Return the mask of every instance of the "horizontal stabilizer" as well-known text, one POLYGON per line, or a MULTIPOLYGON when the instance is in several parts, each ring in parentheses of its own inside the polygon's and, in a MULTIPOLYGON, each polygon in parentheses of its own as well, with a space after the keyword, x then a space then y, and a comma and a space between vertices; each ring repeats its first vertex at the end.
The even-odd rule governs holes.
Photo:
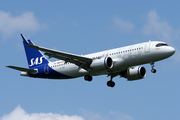
POLYGON ((13 66, 5 66, 16 70, 17 70, 25 72, 34 73, 38 72, 38 70, 31 69, 19 67, 13 66))

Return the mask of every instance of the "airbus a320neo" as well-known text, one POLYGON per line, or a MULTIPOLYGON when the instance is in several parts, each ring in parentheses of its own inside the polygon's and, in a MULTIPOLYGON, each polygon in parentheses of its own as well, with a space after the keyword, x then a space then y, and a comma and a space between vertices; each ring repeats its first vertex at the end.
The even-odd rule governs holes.
POLYGON ((146 42, 118 48, 99 52, 85 55, 77 55, 59 51, 38 46, 37 46, 30 40, 28 40, 21 34, 23 41, 24 47, 26 54, 29 68, 25 68, 13 66, 7 66, 7 67, 21 71, 21 75, 31 77, 37 78, 60 79, 70 79, 84 76, 85 81, 92 81, 92 76, 105 75, 110 76, 110 80, 107 82, 107 86, 114 87, 116 83, 112 79, 117 76, 125 77, 129 81, 137 80, 142 79, 146 76, 146 69, 140 65, 150 63, 152 70, 151 68, 152 73, 156 73, 156 69, 154 69, 154 63, 161 60, 165 59, 171 56, 175 53, 175 49, 163 42, 157 41, 150 41, 146 42), (44 55, 55 58, 60 60, 55 62, 50 62, 44 55), (44 53, 43 55, 41 52, 42 50, 44 53))

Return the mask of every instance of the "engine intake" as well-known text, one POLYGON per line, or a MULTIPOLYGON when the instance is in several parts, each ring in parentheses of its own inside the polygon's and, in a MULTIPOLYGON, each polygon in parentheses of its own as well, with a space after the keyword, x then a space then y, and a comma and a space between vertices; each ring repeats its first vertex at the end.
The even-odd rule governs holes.
POLYGON ((104 60, 104 65, 105 65, 107 69, 111 69, 113 66, 113 61, 110 57, 106 57, 104 60))

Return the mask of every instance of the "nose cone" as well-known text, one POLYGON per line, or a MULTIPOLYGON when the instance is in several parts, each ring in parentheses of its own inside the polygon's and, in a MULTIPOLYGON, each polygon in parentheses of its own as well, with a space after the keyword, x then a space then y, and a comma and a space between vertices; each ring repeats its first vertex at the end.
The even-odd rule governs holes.
POLYGON ((168 57, 172 56, 175 52, 175 49, 173 47, 169 46, 166 48, 165 47, 164 54, 164 55, 168 57))
POLYGON ((158 60, 162 60, 167 58, 171 56, 175 53, 175 49, 173 47, 169 46, 165 46, 161 47, 158 47, 160 48, 156 50, 155 48, 156 54, 155 59, 158 60))
POLYGON ((174 54, 175 53, 175 49, 173 47, 169 47, 168 52, 170 55, 170 56, 174 54))

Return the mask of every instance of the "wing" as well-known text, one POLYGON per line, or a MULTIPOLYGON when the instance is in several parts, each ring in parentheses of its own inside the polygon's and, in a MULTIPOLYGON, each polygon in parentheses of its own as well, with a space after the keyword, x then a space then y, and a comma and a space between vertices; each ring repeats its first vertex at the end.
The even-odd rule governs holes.
POLYGON ((44 54, 49 56, 50 59, 51 57, 66 61, 67 62, 73 63, 80 67, 80 68, 84 68, 85 70, 89 70, 91 62, 92 62, 92 59, 90 58, 85 57, 73 54, 63 52, 55 50, 42 47, 30 44, 25 38, 23 35, 21 35, 23 39, 24 40, 26 41, 26 45, 32 48, 45 52, 44 54))
POLYGON ((17 70, 25 72, 34 73, 38 72, 37 71, 37 70, 25 68, 13 66, 5 66, 16 70, 17 70))

